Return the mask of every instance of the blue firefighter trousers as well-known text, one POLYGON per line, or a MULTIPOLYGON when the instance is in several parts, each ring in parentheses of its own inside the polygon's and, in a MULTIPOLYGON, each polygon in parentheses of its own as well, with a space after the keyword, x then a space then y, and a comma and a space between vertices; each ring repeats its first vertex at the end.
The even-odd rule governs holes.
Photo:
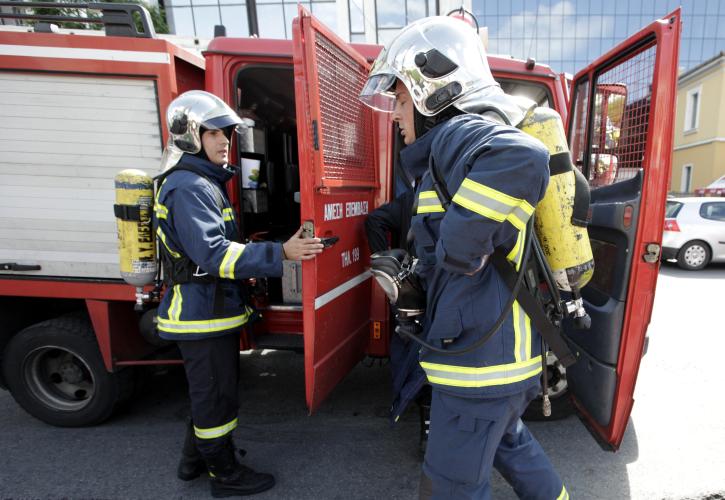
POLYGON ((525 392, 501 398, 463 398, 446 393, 434 387, 432 395, 430 433, 422 472, 431 480, 434 500, 472 499, 481 500, 491 499, 490 478, 492 467, 496 468, 514 489, 520 499, 565 500, 569 498, 562 482, 539 443, 531 434, 520 418, 529 403, 537 394, 539 389, 534 387, 525 392))
POLYGON ((196 447, 204 459, 212 459, 221 454, 230 438, 238 413, 239 339, 239 333, 205 339, 182 341, 177 342, 184 361, 184 366, 187 377, 193 425, 197 428, 212 430, 227 427, 229 428, 219 432, 215 437, 203 438, 196 436, 196 447), (234 425, 228 425, 233 421, 234 425))

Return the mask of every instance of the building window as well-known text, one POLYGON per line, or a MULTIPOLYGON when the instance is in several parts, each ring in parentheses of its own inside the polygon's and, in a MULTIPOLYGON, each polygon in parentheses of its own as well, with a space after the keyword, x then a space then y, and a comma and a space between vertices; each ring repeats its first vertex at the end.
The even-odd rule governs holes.
POLYGON ((682 170, 681 181, 681 187, 680 191, 684 193, 690 192, 691 186, 692 175, 692 171, 693 165, 689 164, 690 165, 684 165, 682 170))
POLYGON ((696 88, 689 90, 686 95, 686 106, 684 130, 685 133, 697 130, 699 122, 699 110, 701 98, 701 85, 696 88))
POLYGON ((403 27, 412 22, 430 15, 428 0, 375 0, 375 7, 376 23, 378 28, 376 39, 377 43, 383 45, 387 45, 403 27))

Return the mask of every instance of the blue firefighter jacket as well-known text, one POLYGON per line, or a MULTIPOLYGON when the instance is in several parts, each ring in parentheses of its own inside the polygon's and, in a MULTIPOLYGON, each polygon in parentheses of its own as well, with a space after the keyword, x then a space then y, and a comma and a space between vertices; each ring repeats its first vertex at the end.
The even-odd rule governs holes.
POLYGON ((207 273, 222 280, 219 288, 215 282, 191 282, 173 285, 165 294, 158 309, 158 328, 161 337, 168 340, 191 340, 216 336, 238 331, 247 321, 252 311, 244 301, 240 282, 236 280, 252 277, 282 276, 282 244, 267 242, 243 244, 238 242, 240 236, 234 218, 233 210, 223 185, 234 175, 232 171, 192 155, 184 154, 178 165, 193 168, 204 174, 206 178, 186 170, 173 171, 163 182, 155 199, 155 222, 158 240, 174 258, 186 255, 199 269, 199 274, 207 273), (223 299, 216 297, 215 293, 223 293, 223 299))
MULTIPOLYGON (((492 265, 486 265, 485 256, 500 247, 517 270, 522 257, 526 224, 549 184, 548 152, 543 144, 513 127, 499 124, 478 115, 467 114, 455 117, 436 126, 401 152, 401 165, 414 175, 423 175, 417 190, 412 226, 419 263, 417 270, 428 293, 424 335, 430 344, 452 350, 459 350, 476 342, 497 319, 510 296, 510 292, 492 265), (427 172, 431 154, 452 198, 452 202, 446 210, 434 191, 432 178, 427 172)), ((441 390, 462 396, 489 397, 515 394, 538 384, 541 367, 540 337, 517 301, 500 329, 481 347, 463 355, 445 355, 423 348, 420 353, 420 362, 430 383, 441 390)))

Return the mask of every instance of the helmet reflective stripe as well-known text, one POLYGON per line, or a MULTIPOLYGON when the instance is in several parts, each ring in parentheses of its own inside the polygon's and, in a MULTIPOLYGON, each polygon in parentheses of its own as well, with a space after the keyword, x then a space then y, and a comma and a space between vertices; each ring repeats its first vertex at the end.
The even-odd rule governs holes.
POLYGON ((493 88, 500 92, 500 88, 491 75, 484 47, 475 30, 455 18, 435 16, 419 20, 402 29, 376 60, 371 69, 367 82, 360 95, 361 102, 380 111, 393 111, 392 87, 396 79, 401 80, 410 93, 416 109, 424 116, 433 116, 456 102, 484 89, 493 88))

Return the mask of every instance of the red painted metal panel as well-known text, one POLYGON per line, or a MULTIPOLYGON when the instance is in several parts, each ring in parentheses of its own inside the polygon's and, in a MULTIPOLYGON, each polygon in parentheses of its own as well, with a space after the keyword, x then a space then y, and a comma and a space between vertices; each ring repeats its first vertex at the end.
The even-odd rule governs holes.
POLYGON ((86 305, 107 371, 112 371, 118 366, 134 364, 153 353, 157 349, 145 341, 142 337, 139 330, 139 315, 135 312, 132 303, 101 300, 86 300, 86 305))
MULTIPOLYGON (((41 72, 95 77, 104 76, 151 80, 155 82, 158 95, 158 109, 163 137, 167 134, 163 111, 180 92, 203 86, 204 59, 162 39, 135 39, 118 37, 6 32, 0 32, 0 44, 5 46, 4 55, 0 55, 0 70, 24 72, 41 72)), ((0 279, 0 296, 31 297, 54 299, 85 299, 106 368, 112 371, 117 361, 132 363, 150 354, 154 349, 141 338, 138 332, 138 318, 133 310, 134 288, 119 281, 83 279, 67 280, 55 280, 47 278, 11 278, 3 275, 0 279)))
POLYGON ((135 288, 120 282, 116 283, 87 281, 71 281, 32 279, 0 279, 0 296, 34 297, 47 298, 90 299, 102 300, 135 301, 135 288))
POLYGON ((370 319, 371 279, 366 269, 369 259, 364 232, 365 216, 374 205, 379 172, 373 140, 376 133, 372 114, 363 109, 357 98, 369 68, 367 60, 325 28, 304 9, 300 7, 300 15, 293 25, 294 64, 300 170, 309 174, 301 176, 301 218, 314 224, 315 236, 339 236, 339 241, 314 260, 303 262, 303 318, 307 404, 311 412, 315 411, 333 388, 362 357, 368 340, 370 319))
MULTIPOLYGON (((643 94, 626 112, 635 113, 642 126, 628 131, 630 142, 625 145, 628 151, 622 151, 622 160, 633 170, 644 168, 644 179, 640 203, 640 213, 629 280, 626 309, 617 364, 617 385, 611 418, 607 427, 598 424, 580 402, 575 401, 591 428, 603 440, 616 449, 621 443, 632 408, 634 390, 653 304, 659 267, 659 262, 649 263, 642 259, 648 243, 661 244, 666 196, 671 167, 679 42, 681 27, 679 8, 671 14, 651 24, 597 60, 575 76, 573 89, 587 89, 581 94, 591 94, 588 85, 579 87, 580 82, 596 82, 602 78, 604 84, 609 84, 627 75, 616 72, 623 68, 630 74, 639 71, 651 71, 646 78, 638 79, 635 75, 633 82, 643 82, 629 91, 643 94)), ((589 106, 576 107, 581 96, 575 92, 571 116, 574 121, 572 131, 583 138, 583 118, 589 106)), ((575 141, 572 150, 573 157, 582 156, 576 152, 585 150, 580 141, 575 141)))

